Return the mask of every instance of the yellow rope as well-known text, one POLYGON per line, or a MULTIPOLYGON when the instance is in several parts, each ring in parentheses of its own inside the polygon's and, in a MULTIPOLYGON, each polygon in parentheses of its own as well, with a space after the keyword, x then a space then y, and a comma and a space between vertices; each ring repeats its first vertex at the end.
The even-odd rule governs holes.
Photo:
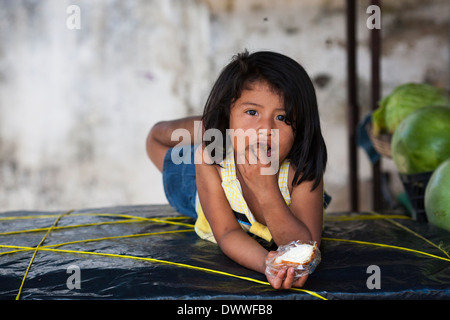
MULTIPOLYGON (((0 255, 22 251, 29 251, 34 250, 36 254, 37 250, 45 251, 62 252, 94 255, 139 260, 162 263, 167 264, 214 273, 224 275, 258 283, 266 285, 271 285, 267 282, 258 280, 221 271, 200 267, 152 258, 147 258, 123 255, 103 253, 72 250, 50 249, 52 247, 57 247, 70 244, 85 242, 99 241, 123 238, 127 238, 174 233, 181 232, 191 232, 195 229, 188 229, 186 230, 180 230, 160 232, 141 234, 108 237, 73 241, 71 242, 61 243, 45 246, 38 246, 37 248, 17 246, 0 245, 0 247, 7 248, 14 248, 19 250, 4 252, 0 253, 0 255)), ((321 299, 326 300, 327 299, 312 291, 298 288, 291 288, 291 290, 304 292, 321 299)), ((45 238, 52 228, 49 228, 45 238)))
MULTIPOLYGON (((0 245, 0 247, 27 250, 36 250, 58 252, 73 253, 93 255, 110 257, 123 258, 153 262, 168 264, 192 269, 201 270, 209 272, 233 277, 266 285, 271 285, 267 282, 266 282, 251 278, 211 269, 173 262, 169 261, 151 258, 138 257, 126 255, 92 252, 73 250, 51 249, 50 247, 60 246, 64 244, 57 244, 48 246, 36 248, 16 246, 0 245)), ((363 241, 345 239, 331 238, 324 237, 322 240, 327 241, 335 241, 352 243, 356 244, 376 246, 412 252, 428 256, 434 258, 450 262, 450 259, 438 256, 421 251, 413 249, 402 247, 378 243, 363 241)), ((292 288, 292 290, 304 292, 319 298, 324 300, 325 298, 312 291, 296 288, 292 288)), ((106 238, 100 238, 98 239, 91 239, 76 241, 81 242, 106 240, 106 238)), ((121 238, 137 236, 140 235, 130 235, 126 236, 107 237, 110 238, 121 238)), ((190 230, 179 230, 182 231, 192 231, 190 230)), ((70 244, 70 242, 65 244, 70 244)))
POLYGON ((376 246, 394 249, 412 252, 442 260, 450 262, 450 259, 443 257, 442 257, 425 252, 413 249, 397 246, 378 243, 370 242, 355 240, 342 239, 334 238, 323 237, 322 240, 327 241, 335 241, 352 243, 366 245, 376 246))
MULTIPOLYGON (((107 253, 74 250, 54 249, 47 247, 49 246, 43 247, 43 246, 35 248, 22 246, 0 245, 0 247, 9 248, 14 248, 23 250, 27 250, 44 251, 65 253, 80 254, 99 256, 109 257, 114 258, 120 258, 136 260, 165 264, 197 270, 213 273, 217 274, 236 278, 270 286, 271 285, 267 282, 248 277, 233 274, 217 270, 201 267, 191 265, 182 263, 173 262, 165 260, 150 258, 133 256, 129 255, 123 255, 107 253)), ((291 290, 303 292, 307 293, 315 297, 319 298, 323 300, 327 300, 326 298, 312 291, 298 288, 291 288, 291 290)))
POLYGON ((372 213, 368 215, 346 216, 337 216, 325 215, 325 216, 324 220, 330 222, 338 221, 341 222, 349 221, 370 220, 378 220, 401 219, 412 220, 412 218, 408 216, 402 215, 387 215, 372 213))
MULTIPOLYGON (((404 230, 410 233, 424 241, 430 245, 436 248, 442 252, 449 258, 450 258, 450 256, 447 252, 437 245, 431 241, 427 239, 421 235, 407 227, 397 222, 390 219, 387 219, 385 220, 404 230)), ((374 212, 369 212, 369 214, 371 214, 375 216, 378 214, 374 212)))
POLYGON ((102 241, 107 240, 111 240, 125 238, 131 238, 148 236, 159 235, 178 233, 187 232, 192 232, 195 230, 193 229, 186 229, 184 230, 179 230, 167 231, 148 233, 137 234, 129 235, 115 236, 100 238, 81 240, 55 244, 51 245, 43 246, 43 248, 60 247, 60 246, 78 243, 87 242, 102 241))
MULTIPOLYGON (((149 218, 131 215, 124 214, 104 213, 75 213, 70 215, 74 217, 79 216, 92 216, 115 217, 128 219, 132 219, 144 221, 151 221, 155 222, 172 224, 177 225, 182 225, 191 227, 195 226, 193 224, 181 223, 169 220, 175 220, 188 219, 189 217, 182 216, 174 217, 149 218)), ((0 217, 0 221, 5 220, 5 221, 12 220, 40 219, 46 219, 60 216, 57 214, 53 215, 44 215, 24 216, 0 217)))
MULTIPOLYGON (((372 242, 363 241, 346 239, 324 237, 321 239, 324 241, 331 241, 344 242, 365 245, 376 246, 411 252, 450 262, 449 258, 442 257, 422 251, 409 248, 385 244, 372 242)), ((128 235, 107 237, 73 241, 71 242, 61 243, 50 245, 45 246, 41 246, 41 249, 45 248, 49 248, 56 247, 77 243, 99 241, 115 239, 124 238, 128 238, 144 236, 159 235, 172 233, 191 232, 194 230, 192 229, 187 229, 185 230, 180 230, 159 232, 142 234, 128 235)), ((8 245, 0 245, 0 248, 5 248, 20 249, 12 251, 2 252, 0 254, 1 255, 9 254, 21 251, 31 251, 36 249, 33 247, 16 246, 8 245)))
MULTIPOLYGON (((104 253, 90 252, 86 251, 68 250, 54 249, 44 248, 40 248, 40 250, 48 251, 61 252, 83 254, 111 257, 114 258, 123 258, 137 260, 166 264, 181 267, 208 272, 227 276, 249 281, 270 286, 271 285, 267 282, 248 277, 233 274, 217 270, 180 263, 157 259, 151 258, 139 257, 127 255, 123 255, 104 253)), ((307 290, 298 288, 290 288, 296 291, 305 292, 309 294, 324 300, 328 300, 317 293, 307 290)))
MULTIPOLYGON (((82 240, 78 240, 69 242, 55 244, 43 246, 40 247, 44 248, 49 248, 78 243, 82 243, 98 241, 110 240, 124 238, 130 238, 147 236, 158 235, 177 233, 188 232, 193 232, 195 229, 186 229, 184 230, 179 230, 167 231, 148 233, 137 234, 129 235, 115 236, 99 238, 94 238, 82 240)), ((0 255, 4 255, 19 252, 35 250, 33 247, 23 247, 27 249, 21 249, 10 251, 1 252, 0 255)), ((7 248, 17 248, 15 246, 0 245, 0 247, 7 248)))
POLYGON ((0 235, 11 235, 25 233, 29 233, 47 231, 51 229, 54 230, 59 230, 75 228, 91 226, 107 225, 112 224, 130 223, 135 222, 142 222, 139 220, 121 220, 119 221, 115 221, 101 222, 84 224, 74 225, 65 226, 53 227, 48 227, 22 230, 12 231, 0 233, 0 235))
POLYGON ((72 211, 67 211, 69 212, 64 213, 57 217, 51 228, 49 228, 47 232, 41 240, 40 242, 35 249, 26 271, 21 283, 18 293, 15 300, 19 300, 23 287, 26 278, 37 253, 38 252, 40 247, 44 242, 47 237, 51 231, 53 227, 55 227, 59 221, 62 217, 63 216, 68 214, 72 211))
POLYGON ((47 219, 57 217, 60 215, 58 214, 54 214, 56 215, 46 215, 22 216, 3 217, 0 217, 0 221, 16 220, 33 219, 47 219))
MULTIPOLYGON (((26 271, 16 299, 19 299, 23 285, 36 255, 38 251, 47 251, 67 253, 74 253, 101 256, 139 260, 166 264, 214 273, 250 281, 271 286, 268 282, 262 281, 225 272, 186 264, 151 258, 146 258, 133 256, 73 250, 53 249, 52 248, 70 244, 86 242, 156 235, 183 232, 192 232, 194 226, 190 224, 172 221, 171 220, 187 219, 184 217, 145 218, 137 216, 122 214, 100 213, 85 213, 73 214, 70 216, 102 216, 123 218, 127 220, 92 223, 57 227, 56 225, 62 216, 71 212, 68 212, 61 215, 41 215, 29 216, 7 217, 0 218, 0 220, 30 219, 58 217, 51 228, 41 228, 0 233, 0 235, 7 235, 31 232, 47 231, 47 232, 37 247, 31 247, 0 245, 0 248, 9 248, 17 250, 0 253, 0 255, 23 251, 34 251, 32 258, 26 271), (64 243, 42 246, 49 233, 53 230, 120 223, 144 222, 144 221, 190 227, 192 229, 158 232, 141 234, 107 237, 73 241, 64 243)), ((383 219, 407 231, 443 252, 448 258, 413 249, 397 246, 364 241, 332 238, 323 237, 322 240, 327 241, 335 241, 366 245, 376 246, 411 252, 450 262, 450 257, 443 249, 414 231, 390 219, 411 219, 410 217, 401 215, 381 215, 370 211, 368 215, 361 215, 353 217, 348 217, 344 216, 338 217, 325 217, 325 221, 346 221, 376 219, 383 219)), ((324 297, 312 291, 298 288, 292 288, 291 290, 304 292, 318 298, 326 300, 324 297)))
MULTIPOLYGON (((184 226, 193 226, 192 224, 188 224, 169 221, 166 219, 151 218, 135 219, 135 216, 124 215, 110 215, 112 216, 119 216, 123 218, 128 218, 133 220, 118 221, 114 222, 106 222, 74 225, 68 226, 56 227, 56 223, 61 217, 60 215, 51 228, 43 228, 28 230, 24 230, 2 233, 2 235, 23 233, 28 232, 34 232, 47 230, 47 232, 40 244, 35 248, 31 247, 17 246, 0 245, 1 248, 13 248, 17 250, 0 253, 0 255, 23 251, 29 251, 34 250, 33 256, 19 290, 19 293, 16 299, 18 299, 21 293, 24 282, 35 256, 38 251, 47 251, 73 253, 122 258, 147 261, 157 263, 161 263, 214 273, 237 278, 271 286, 268 282, 262 281, 248 277, 241 276, 221 271, 163 260, 151 258, 147 258, 124 255, 83 251, 71 250, 51 249, 51 247, 57 247, 65 245, 84 242, 99 241, 123 238, 128 238, 160 234, 164 234, 180 232, 191 232, 195 229, 193 229, 159 232, 142 234, 118 236, 106 237, 94 239, 79 240, 75 241, 45 246, 42 246, 43 241, 52 230, 107 224, 128 222, 145 221, 150 221, 160 223, 174 224, 184 226)), ((327 300, 326 298, 312 291, 298 288, 291 288, 291 290, 307 293, 320 299, 327 300)), ((108 214, 92 214, 98 216, 111 216, 108 214)), ((86 216, 91 214, 82 214, 86 216)), ((72 214, 74 216, 80 214, 72 214)), ((37 217, 44 217, 42 216, 34 216, 37 217)), ((28 216, 23 218, 28 218, 28 216)))
MULTIPOLYGON (((411 229, 391 219, 403 219, 412 220, 412 218, 408 216, 402 215, 391 215, 379 214, 370 210, 368 213, 370 215, 360 215, 348 217, 349 216, 326 216, 325 219, 327 221, 346 221, 365 220, 369 220, 382 219, 408 232, 424 241, 430 245, 436 248, 442 252, 450 259, 450 255, 442 248, 411 229)), ((421 254, 429 254, 421 252, 421 254)), ((387 246, 386 244, 382 246, 387 246)), ((395 247, 394 245, 390 247, 395 247)), ((409 251, 413 249, 408 249, 409 251)))
MULTIPOLYGON (((52 228, 54 230, 58 230, 74 228, 103 225, 115 224, 128 223, 148 221, 160 223, 170 224, 179 226, 194 227, 194 225, 190 224, 172 221, 155 218, 146 218, 144 219, 134 219, 114 221, 101 222, 82 224, 65 226, 61 226, 52 228)), ((5 232, 0 233, 0 235, 9 235, 25 233, 29 233, 45 231, 49 230, 49 227, 45 227, 43 228, 38 228, 32 229, 20 230, 5 232)))

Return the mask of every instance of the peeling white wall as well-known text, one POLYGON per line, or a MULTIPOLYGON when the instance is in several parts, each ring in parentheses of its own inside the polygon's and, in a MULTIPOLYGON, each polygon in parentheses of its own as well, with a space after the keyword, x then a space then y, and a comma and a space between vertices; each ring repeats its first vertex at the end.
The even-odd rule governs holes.
MULTIPOLYGON (((296 1, 238 0, 76 0, 0 0, 0 211, 20 209, 45 210, 166 202, 159 173, 146 158, 144 145, 147 132, 156 121, 201 113, 210 88, 220 70, 234 54, 246 48, 252 51, 264 49, 279 51, 292 57, 302 63, 316 83, 324 134, 329 150, 329 163, 326 175, 326 184, 334 199, 331 210, 348 210, 347 196, 345 1, 319 0, 296 1), (67 29, 68 5, 80 6, 81 29, 67 29)), ((449 1, 402 0, 398 1, 383 1, 382 21, 383 47, 382 74, 384 95, 397 85, 411 81, 427 81, 447 88, 449 84, 448 21, 449 1)), ((370 73, 369 31, 366 26, 368 1, 358 1, 358 64, 359 68, 361 116, 368 112, 370 73)), ((370 206, 369 184, 370 168, 366 155, 360 151, 360 166, 363 207, 370 206)), ((386 170, 392 170, 393 164, 385 160, 386 170)))
POLYGON ((209 41, 207 6, 193 1, 20 1, 12 0, 2 2, 0 62, 1 81, 0 96, 0 210, 19 209, 51 209, 134 203, 165 202, 158 171, 147 161, 144 147, 147 131, 156 121, 189 114, 191 108, 201 105, 209 87, 208 45, 209 41), (65 9, 71 4, 79 5, 81 14, 81 30, 71 30, 66 27, 67 14, 65 9))

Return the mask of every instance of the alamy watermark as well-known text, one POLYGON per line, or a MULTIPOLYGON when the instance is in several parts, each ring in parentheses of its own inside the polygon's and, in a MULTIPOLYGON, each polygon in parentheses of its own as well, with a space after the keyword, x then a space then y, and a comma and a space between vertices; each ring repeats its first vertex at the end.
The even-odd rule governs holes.
POLYGON ((73 30, 77 30, 81 29, 81 10, 79 6, 75 5, 69 5, 66 9, 66 14, 70 15, 66 18, 66 25, 68 29, 73 30))
POLYGON ((366 271, 367 274, 371 274, 367 279, 366 284, 367 288, 371 290, 376 289, 381 289, 381 270, 379 266, 375 265, 369 265, 366 271))
POLYGON ((195 146, 191 145, 191 141, 206 141, 210 142, 203 150, 201 157, 195 157, 194 162, 196 164, 205 163, 210 164, 222 162, 224 157, 223 146, 224 148, 224 140, 226 150, 234 149, 236 156, 236 164, 261 164, 261 175, 274 175, 279 169, 279 129, 262 129, 258 130, 254 129, 226 129, 225 137, 219 129, 212 128, 204 131, 200 140, 197 135, 201 134, 202 121, 194 121, 194 137, 191 137, 191 133, 188 129, 180 128, 172 131, 171 140, 180 142, 172 149, 171 155, 171 159, 174 164, 192 164, 191 151, 195 146), (180 150, 183 151, 181 156, 180 150))
POLYGON ((379 6, 375 5, 371 5, 367 7, 366 13, 371 14, 367 20, 366 21, 366 25, 368 29, 381 29, 381 11, 379 6))
POLYGON ((67 267, 66 273, 71 274, 67 279, 66 284, 67 288, 70 290, 77 289, 81 289, 81 271, 79 266, 75 265, 71 265, 67 267))
MULTIPOLYGON (((73 30, 77 30, 81 29, 81 8, 77 5, 69 5, 66 9, 66 13, 68 16, 66 20, 66 25, 68 29, 73 30)), ((371 14, 366 21, 366 25, 368 29, 381 29, 381 11, 379 6, 375 5, 371 5, 366 8, 366 13, 371 14)))

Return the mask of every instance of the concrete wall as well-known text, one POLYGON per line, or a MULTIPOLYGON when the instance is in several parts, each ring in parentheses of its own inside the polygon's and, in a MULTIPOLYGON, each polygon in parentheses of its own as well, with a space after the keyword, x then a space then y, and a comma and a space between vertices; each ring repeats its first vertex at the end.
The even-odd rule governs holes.
MULTIPOLYGON (((316 83, 324 134, 329 150, 329 164, 326 175, 326 186, 334 198, 331 210, 348 210, 347 182, 346 107, 345 1, 319 0, 296 1, 238 0, 95 0, 46 0, 38 1, 1 0, 0 9, 0 211, 20 209, 59 209, 166 202, 159 173, 146 158, 144 143, 149 128, 157 121, 201 113, 209 90, 218 73, 234 54, 246 48, 250 51, 265 49, 278 51, 293 57, 303 64, 316 83), (80 7, 80 29, 70 29, 73 11, 66 11, 71 4, 80 7)), ((411 81, 427 81, 443 87, 449 86, 448 19, 449 1, 383 0, 382 20, 383 50, 382 72, 383 94, 387 94, 397 85, 411 81)), ((370 71, 369 32, 366 26, 368 1, 358 1, 358 56, 361 116, 368 112, 370 71)), ((370 207, 370 168, 365 153, 360 152, 360 166, 363 209, 370 207)), ((393 171, 392 161, 384 161, 384 168, 393 171)))

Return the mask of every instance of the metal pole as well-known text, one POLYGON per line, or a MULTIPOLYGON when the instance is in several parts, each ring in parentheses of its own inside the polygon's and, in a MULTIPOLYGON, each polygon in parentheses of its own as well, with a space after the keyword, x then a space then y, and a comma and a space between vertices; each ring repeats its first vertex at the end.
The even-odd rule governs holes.
MULTIPOLYGON (((381 30, 376 28, 370 30, 371 58, 371 109, 374 110, 378 108, 378 102, 380 98, 380 56, 381 40, 380 42, 381 34, 380 36, 381 30)), ((381 180, 380 176, 381 168, 381 159, 372 165, 372 192, 373 202, 372 206, 374 211, 378 211, 382 208, 381 195, 381 180)), ((381 1, 377 0, 372 0, 370 4, 379 6, 381 1)))
POLYGON ((357 92, 358 88, 357 81, 356 45, 356 0, 346 0, 346 16, 347 38, 347 74, 348 82, 347 86, 348 106, 348 146, 349 168, 348 166, 349 174, 350 206, 350 210, 353 212, 357 212, 359 207, 358 190, 358 164, 356 140, 356 131, 359 118, 359 110, 357 102, 357 92))

